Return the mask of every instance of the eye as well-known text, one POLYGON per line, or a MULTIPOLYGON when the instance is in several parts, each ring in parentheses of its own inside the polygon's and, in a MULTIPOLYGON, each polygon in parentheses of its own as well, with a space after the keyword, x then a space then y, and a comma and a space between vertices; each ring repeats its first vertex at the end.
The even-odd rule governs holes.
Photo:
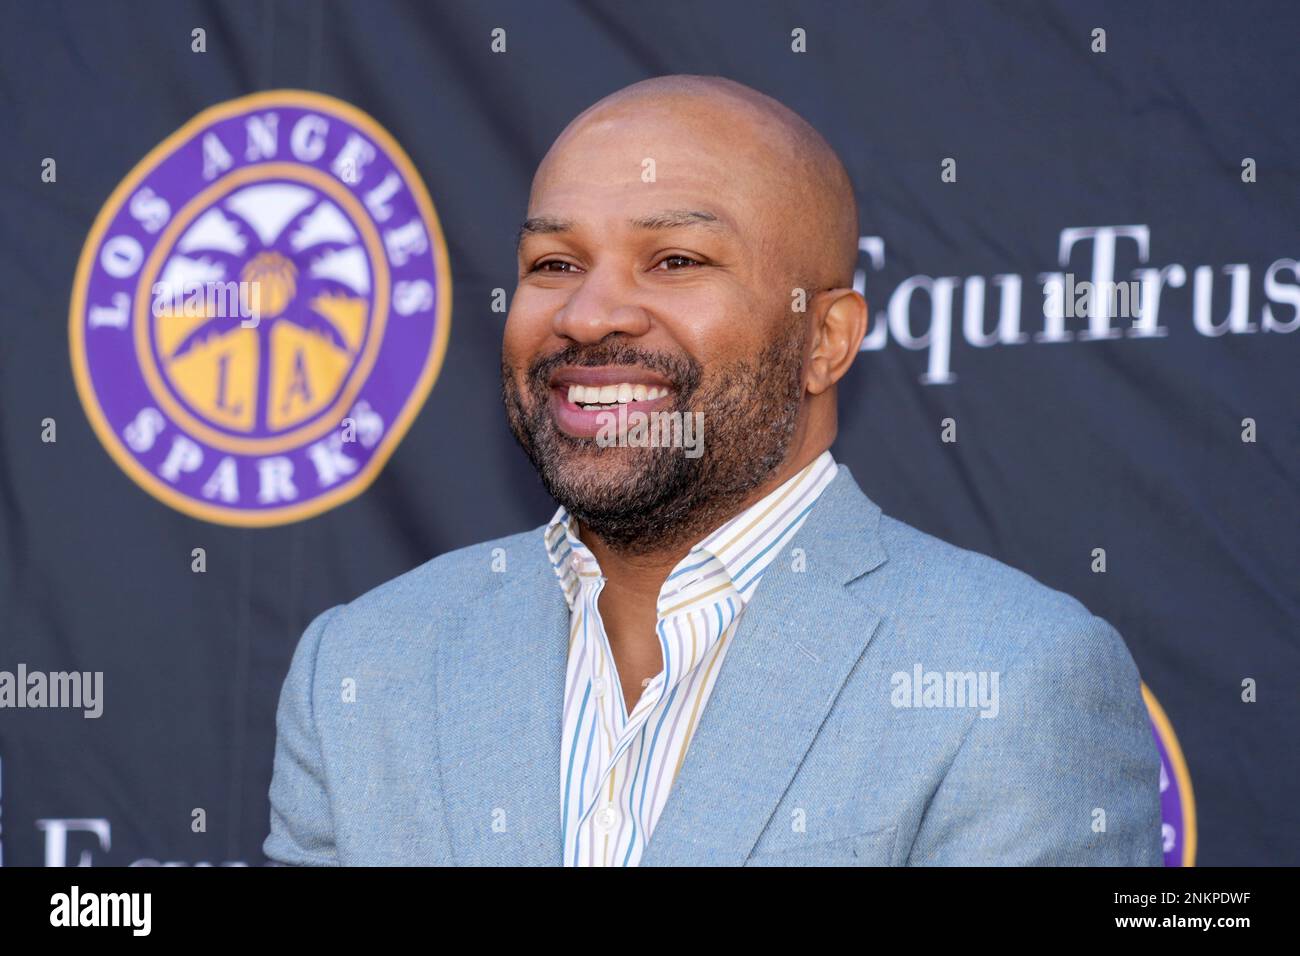
POLYGON ((563 274, 578 269, 574 264, 563 260, 557 260, 552 259, 540 261, 529 270, 530 273, 539 273, 563 274), (549 268, 553 266, 565 268, 549 268))
POLYGON ((682 263, 686 266, 676 267, 671 266, 663 271, 681 271, 681 268, 695 266, 702 266, 704 263, 689 256, 678 254, 674 254, 666 257, 654 266, 656 271, 661 266, 667 264, 682 263))

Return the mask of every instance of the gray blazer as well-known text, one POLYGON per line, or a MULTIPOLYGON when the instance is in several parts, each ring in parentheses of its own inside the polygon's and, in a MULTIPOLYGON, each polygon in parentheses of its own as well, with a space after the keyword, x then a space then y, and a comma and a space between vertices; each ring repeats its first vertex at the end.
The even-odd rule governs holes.
MULTIPOLYGON (((882 514, 842 464, 803 526, 767 571, 744 615, 641 865, 1161 865, 1159 762, 1134 663, 1117 631, 1076 600, 986 556, 960 549, 882 514)), ((279 700, 267 857, 289 865, 561 865, 560 746, 569 615, 539 528, 442 555, 313 620, 298 645, 279 700)))

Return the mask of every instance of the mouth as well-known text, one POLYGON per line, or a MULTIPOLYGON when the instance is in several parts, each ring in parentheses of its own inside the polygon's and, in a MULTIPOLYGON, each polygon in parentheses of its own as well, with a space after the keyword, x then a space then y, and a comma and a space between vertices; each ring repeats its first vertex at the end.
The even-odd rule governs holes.
POLYGON ((646 413, 666 408, 677 394, 670 384, 658 376, 645 370, 627 366, 601 368, 570 368, 558 370, 550 380, 550 400, 553 415, 561 431, 573 437, 592 438, 610 425, 610 413, 618 414, 624 408, 628 414, 639 411, 646 413))

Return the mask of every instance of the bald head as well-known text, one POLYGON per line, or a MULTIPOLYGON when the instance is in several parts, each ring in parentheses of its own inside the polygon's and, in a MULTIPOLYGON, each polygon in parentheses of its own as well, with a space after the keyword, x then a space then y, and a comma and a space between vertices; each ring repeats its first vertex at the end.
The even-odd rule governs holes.
MULTIPOLYGON (((736 188, 748 190, 755 217, 762 225, 762 233, 754 237, 772 257, 789 267, 789 277, 825 288, 851 286, 858 255, 857 207, 851 180, 836 152, 813 126, 779 101, 733 80, 714 76, 670 75, 640 81, 604 97, 575 117, 558 137, 538 168, 533 185, 534 195, 561 163, 580 156, 587 145, 616 136, 624 139, 636 164, 650 158, 670 164, 675 156, 666 148, 669 135, 686 136, 699 152, 711 152, 723 168, 724 177, 736 188)), ((670 165, 658 171, 666 177, 674 173, 670 165)))

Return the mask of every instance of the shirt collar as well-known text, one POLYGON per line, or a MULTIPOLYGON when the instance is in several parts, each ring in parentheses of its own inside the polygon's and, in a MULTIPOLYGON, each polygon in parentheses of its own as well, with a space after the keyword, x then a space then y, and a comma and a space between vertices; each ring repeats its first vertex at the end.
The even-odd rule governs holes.
MULTIPOLYGON (((828 449, 794 476, 696 543, 669 575, 657 600, 660 618, 732 596, 740 606, 748 602, 767 567, 798 528, 839 468, 828 449)), ((571 610, 585 582, 598 580, 601 576, 596 558, 576 534, 576 521, 561 505, 543 531, 547 552, 571 610)))
POLYGON ((594 557, 576 535, 576 522, 564 507, 560 506, 545 528, 544 537, 547 553, 571 610, 579 594, 581 582, 587 574, 594 573, 598 578, 599 572, 594 557))

